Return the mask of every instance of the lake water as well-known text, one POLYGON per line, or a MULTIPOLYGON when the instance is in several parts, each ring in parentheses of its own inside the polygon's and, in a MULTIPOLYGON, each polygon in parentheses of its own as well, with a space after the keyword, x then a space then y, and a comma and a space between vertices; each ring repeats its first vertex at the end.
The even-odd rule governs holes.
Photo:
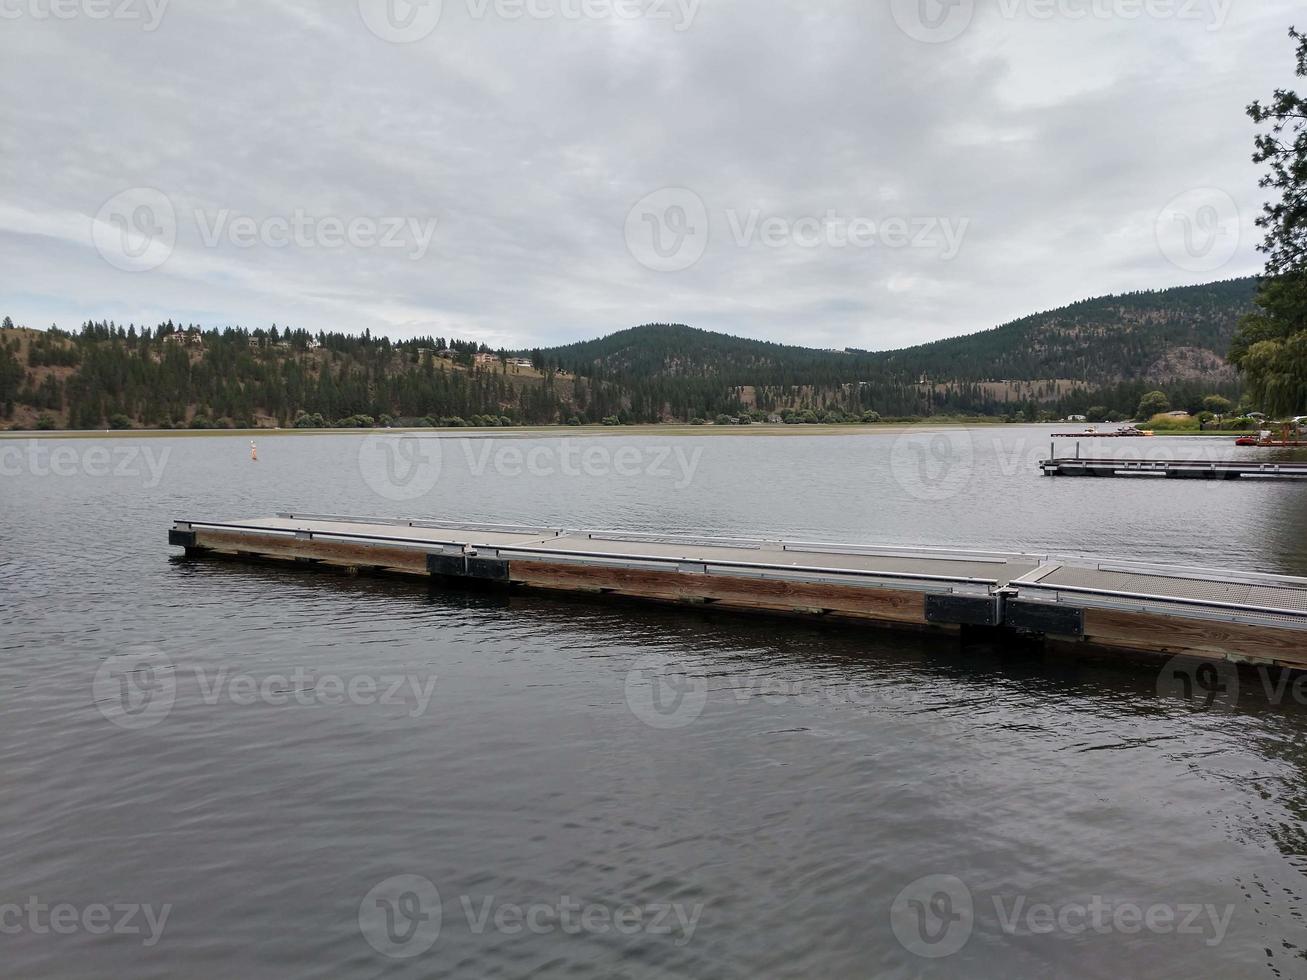
MULTIPOLYGON (((1041 478, 1034 464, 1049 452, 1048 428, 996 428, 893 435, 631 435, 445 437, 391 444, 373 434, 261 437, 252 463, 248 437, 0 440, 0 974, 16 977, 1194 977, 1306 977, 1307 693, 1246 674, 1209 701, 1189 702, 1159 681, 1160 662, 1076 659, 895 634, 601 602, 427 589, 423 584, 182 559, 165 542, 171 520, 239 518, 291 511, 1082 553, 1307 575, 1307 485, 1041 478)), ((1107 441, 1099 451, 1174 456, 1235 455, 1228 439, 1107 441)))

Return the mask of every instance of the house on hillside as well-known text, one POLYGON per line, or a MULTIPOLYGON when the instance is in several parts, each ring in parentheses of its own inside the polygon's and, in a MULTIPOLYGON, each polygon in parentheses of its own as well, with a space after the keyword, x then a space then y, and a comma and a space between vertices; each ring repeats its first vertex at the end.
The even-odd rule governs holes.
POLYGON ((474 363, 478 366, 492 366, 498 363, 499 359, 497 355, 493 353, 480 352, 474 355, 474 363))
POLYGON ((203 347, 203 336, 199 330, 192 329, 185 331, 179 331, 169 334, 164 337, 164 342, 168 344, 172 344, 180 346, 203 347))

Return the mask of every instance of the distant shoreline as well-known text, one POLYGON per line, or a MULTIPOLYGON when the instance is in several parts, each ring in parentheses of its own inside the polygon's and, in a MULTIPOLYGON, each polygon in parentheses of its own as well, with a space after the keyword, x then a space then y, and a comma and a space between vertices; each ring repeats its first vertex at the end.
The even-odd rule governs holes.
MULTIPOLYGON (((287 436, 301 437, 330 435, 429 434, 445 437, 508 437, 527 435, 642 436, 662 435, 716 437, 751 436, 777 436, 781 437, 855 435, 899 435, 911 432, 967 429, 988 430, 999 428, 1039 428, 1054 431, 1067 428, 1067 423, 990 422, 968 421, 926 421, 915 423, 829 424, 756 424, 745 426, 670 424, 652 424, 613 426, 596 425, 582 426, 559 425, 478 427, 300 428, 65 430, 0 430, 0 439, 44 439, 241 437, 254 439, 287 436)), ((1157 431, 1154 437, 1235 437, 1249 434, 1245 431, 1224 430, 1190 431, 1157 431)))

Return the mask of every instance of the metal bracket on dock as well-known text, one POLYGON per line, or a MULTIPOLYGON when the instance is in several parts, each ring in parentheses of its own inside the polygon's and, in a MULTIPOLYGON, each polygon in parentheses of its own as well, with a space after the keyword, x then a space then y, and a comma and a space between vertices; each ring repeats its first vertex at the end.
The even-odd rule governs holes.
POLYGON ((457 555, 445 554, 429 554, 427 561, 428 571, 433 575, 452 577, 471 578, 480 580, 505 582, 509 581, 509 561, 496 558, 485 558, 461 554, 457 555))
POLYGON ((956 625, 997 626, 1000 620, 999 609, 999 601, 997 597, 979 597, 954 595, 928 594, 925 600, 925 619, 929 623, 956 625))

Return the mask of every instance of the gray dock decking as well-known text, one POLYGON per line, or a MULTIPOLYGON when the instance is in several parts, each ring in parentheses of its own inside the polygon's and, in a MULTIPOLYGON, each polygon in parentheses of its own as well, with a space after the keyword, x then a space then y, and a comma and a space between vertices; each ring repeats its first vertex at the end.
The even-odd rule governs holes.
POLYGON ((279 559, 373 571, 492 581, 503 585, 712 604, 744 610, 810 614, 930 628, 999 627, 1115 647, 1307 666, 1307 579, 1227 570, 1215 570, 1083 557, 678 535, 316 515, 281 515, 227 522, 178 520, 169 540, 191 553, 279 559))

